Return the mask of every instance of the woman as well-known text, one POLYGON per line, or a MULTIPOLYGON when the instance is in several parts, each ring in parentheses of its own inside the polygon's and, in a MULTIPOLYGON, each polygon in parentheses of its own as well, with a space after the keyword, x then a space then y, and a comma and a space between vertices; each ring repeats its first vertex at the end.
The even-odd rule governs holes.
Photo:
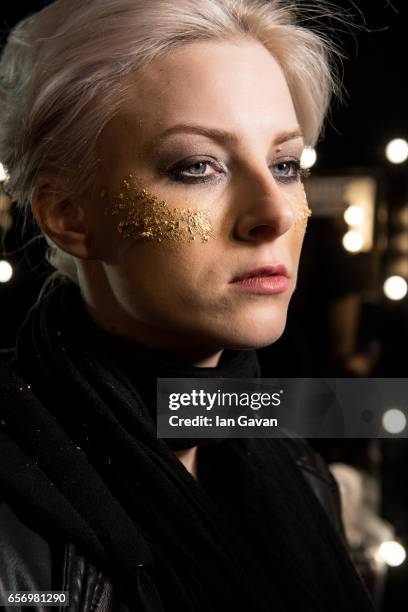
MULTIPOLYGON (((2 111, 0 155, 10 174, 8 189, 21 206, 29 207, 50 248, 48 258, 57 271, 20 328, 14 355, 2 370, 4 379, 1 415, 1 466, 3 529, 2 585, 10 590, 69 590, 71 610, 204 611, 371 610, 370 602, 333 524, 296 463, 316 462, 312 474, 326 497, 333 480, 303 443, 286 440, 162 440, 156 438, 156 377, 259 377, 255 348, 272 344, 283 332, 289 299, 295 289, 298 261, 309 211, 301 181, 300 158, 304 145, 316 142, 333 86, 329 68, 329 45, 315 33, 300 26, 287 3, 246 0, 90 0, 58 0, 21 24, 11 35, 1 63, 2 111), (12 535, 17 528, 24 535, 25 551, 12 535)), ((326 510, 335 498, 330 490, 326 510)))

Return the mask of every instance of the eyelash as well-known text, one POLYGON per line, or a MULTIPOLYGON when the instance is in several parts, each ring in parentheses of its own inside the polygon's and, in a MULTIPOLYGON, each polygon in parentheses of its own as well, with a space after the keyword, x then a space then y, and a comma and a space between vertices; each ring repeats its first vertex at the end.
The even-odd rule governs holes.
MULTIPOLYGON (((187 176, 182 174, 182 172, 198 165, 205 164, 214 168, 218 165, 208 160, 199 160, 193 164, 187 165, 181 165, 165 173, 174 181, 189 184, 193 184, 206 183, 214 180, 214 174, 206 176, 202 176, 198 175, 194 176, 187 176)), ((286 164, 290 166, 294 174, 288 177, 282 176, 278 179, 280 183, 287 184, 297 182, 304 179, 309 175, 309 171, 300 167, 300 160, 293 159, 279 161, 275 166, 286 164)))

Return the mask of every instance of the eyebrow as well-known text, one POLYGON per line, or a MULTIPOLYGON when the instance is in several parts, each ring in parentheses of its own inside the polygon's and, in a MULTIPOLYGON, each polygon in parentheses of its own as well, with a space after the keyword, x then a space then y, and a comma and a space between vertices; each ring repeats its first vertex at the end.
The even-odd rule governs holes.
MULTIPOLYGON (((157 144, 169 136, 175 133, 191 133, 205 136, 214 140, 222 144, 236 145, 239 141, 239 137, 237 135, 222 129, 216 128, 210 128, 193 124, 181 123, 173 126, 163 131, 157 138, 155 144, 157 144)), ((279 132, 275 137, 273 143, 276 146, 280 145, 288 141, 304 137, 299 127, 292 130, 279 132)))

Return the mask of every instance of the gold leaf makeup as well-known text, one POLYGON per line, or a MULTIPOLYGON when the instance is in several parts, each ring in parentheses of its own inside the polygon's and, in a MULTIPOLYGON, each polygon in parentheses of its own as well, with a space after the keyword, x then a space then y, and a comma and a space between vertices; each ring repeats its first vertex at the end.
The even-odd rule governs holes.
MULTIPOLYGON (((114 198, 113 206, 105 208, 105 214, 117 215, 125 212, 125 218, 121 220, 117 226, 118 231, 126 238, 142 239, 159 242, 165 241, 176 242, 186 242, 200 239, 206 243, 212 235, 212 225, 207 210, 199 210, 192 208, 180 208, 171 206, 144 188, 140 179, 132 174, 122 180, 120 193, 114 198)), ((106 191, 102 190, 101 197, 105 197, 106 191)))
POLYGON ((294 206, 295 218, 294 223, 306 229, 309 217, 312 215, 312 211, 308 205, 306 193, 303 184, 300 184, 301 191, 298 195, 294 206))

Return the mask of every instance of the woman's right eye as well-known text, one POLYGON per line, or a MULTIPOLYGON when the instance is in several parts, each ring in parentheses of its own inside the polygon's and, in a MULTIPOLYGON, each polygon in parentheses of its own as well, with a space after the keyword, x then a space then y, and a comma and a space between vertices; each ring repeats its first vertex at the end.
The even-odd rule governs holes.
POLYGON ((180 172, 180 173, 185 171, 185 170, 189 170, 189 173, 194 176, 205 176, 205 170, 208 166, 208 162, 202 161, 196 163, 189 166, 186 166, 183 171, 183 169, 178 171, 180 172))
POLYGON ((213 172, 209 174, 204 173, 209 166, 213 168, 217 167, 215 163, 208 160, 201 160, 191 164, 180 165, 167 172, 171 179, 178 182, 191 183, 201 183, 211 181, 219 172, 213 172))

